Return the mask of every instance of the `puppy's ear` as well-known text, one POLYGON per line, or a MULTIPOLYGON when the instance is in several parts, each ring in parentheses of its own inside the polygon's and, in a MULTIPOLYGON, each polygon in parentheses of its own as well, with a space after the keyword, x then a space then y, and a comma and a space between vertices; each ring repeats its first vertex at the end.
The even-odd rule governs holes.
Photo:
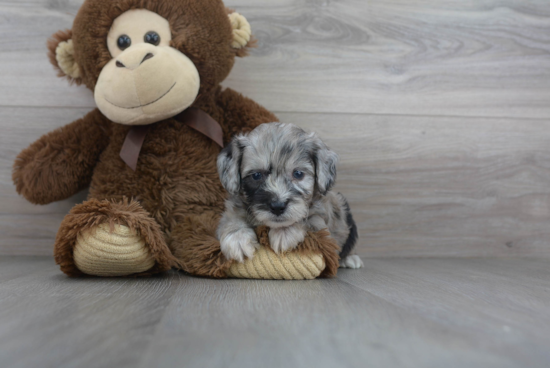
POLYGON ((336 180, 337 171, 336 170, 336 166, 338 162, 338 155, 333 151, 329 149, 326 145, 317 135, 313 135, 314 147, 312 157, 315 164, 315 168, 316 184, 319 191, 324 196, 333 186, 336 180))
POLYGON ((217 161, 217 167, 221 182, 224 188, 231 194, 236 195, 239 193, 241 180, 240 170, 242 158, 242 154, 243 146, 241 142, 243 137, 236 136, 231 142, 231 143, 224 148, 219 155, 217 161))

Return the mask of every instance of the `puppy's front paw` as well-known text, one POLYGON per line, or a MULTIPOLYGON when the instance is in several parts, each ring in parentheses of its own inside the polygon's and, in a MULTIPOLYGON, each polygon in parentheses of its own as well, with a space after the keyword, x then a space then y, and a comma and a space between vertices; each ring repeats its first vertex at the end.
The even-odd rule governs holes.
POLYGON ((277 253, 281 253, 291 249, 294 249, 298 244, 304 240, 306 232, 303 226, 299 225, 294 225, 289 227, 283 228, 274 228, 270 229, 269 234, 270 245, 273 250, 277 253))
POLYGON ((222 237, 220 241, 221 251, 227 259, 232 259, 242 263, 245 257, 248 258, 252 258, 256 250, 259 246, 256 235, 253 229, 241 229, 229 233, 222 237))
POLYGON ((345 258, 341 260, 340 261, 340 266, 341 268, 345 268, 356 269, 364 267, 363 261, 361 260, 359 256, 355 255, 350 255, 345 258))

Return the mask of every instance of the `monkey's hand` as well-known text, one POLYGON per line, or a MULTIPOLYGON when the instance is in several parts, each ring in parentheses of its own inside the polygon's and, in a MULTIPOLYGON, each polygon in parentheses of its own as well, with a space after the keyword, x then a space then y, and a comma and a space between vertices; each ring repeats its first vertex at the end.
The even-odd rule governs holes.
POLYGON ((34 204, 46 204, 68 198, 89 185, 95 167, 99 158, 109 141, 110 131, 110 124, 96 108, 83 118, 49 133, 43 136, 20 153, 14 163, 12 176, 17 192, 34 204))

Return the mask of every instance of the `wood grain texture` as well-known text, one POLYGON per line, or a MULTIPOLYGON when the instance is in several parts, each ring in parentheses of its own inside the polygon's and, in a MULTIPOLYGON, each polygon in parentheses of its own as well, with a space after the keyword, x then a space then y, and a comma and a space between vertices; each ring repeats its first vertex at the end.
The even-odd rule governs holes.
POLYGON ((550 123, 530 120, 457 118, 321 114, 279 114, 281 119, 317 131, 342 158, 336 189, 348 198, 359 228, 360 236, 359 255, 371 256, 550 256, 550 133, 550 123))
MULTIPOLYGON (((550 122, 524 119, 434 117, 280 113, 280 119, 316 131, 340 156, 337 187, 349 200, 360 232, 359 254, 369 257, 414 256, 545 256, 550 256, 550 139, 550 122)), ((6 134, 0 137, 0 220, 0 254, 50 255, 58 224, 74 204, 85 200, 86 191, 66 201, 42 207, 31 205, 17 195, 11 182, 11 165, 16 154, 35 138, 31 136, 39 121, 40 133, 51 130, 83 115, 87 109, 55 108, 0 108, 0 113, 7 123, 6 134)))
POLYGON ((26 274, 0 284, 1 303, 4 308, 0 312, 2 323, 0 335, 0 365, 4 367, 105 367, 109 366, 126 367, 136 367, 141 357, 139 353, 149 344, 155 327, 161 318, 174 290, 171 280, 164 278, 151 278, 145 281, 136 279, 90 279, 84 280, 67 278, 61 274, 50 257, 48 265, 34 268, 25 259, 19 262, 20 268, 27 268, 26 274))
MULTIPOLYGON (((360 231, 359 254, 370 257, 411 256, 548 256, 550 252, 550 163, 550 103, 550 3, 545 1, 493 0, 478 2, 418 0, 362 1, 269 0, 265 2, 226 0, 227 5, 248 16, 260 44, 250 57, 239 60, 225 85, 238 89, 276 112, 282 119, 318 131, 341 157, 337 189, 349 197, 360 231)), ((46 57, 45 40, 58 29, 69 28, 83 0, 0 0, 0 30, 4 35, 0 57, 0 117, 3 130, 0 141, 0 254, 49 255, 59 222, 72 206, 86 198, 86 191, 64 201, 41 207, 31 205, 16 194, 11 179, 11 167, 18 152, 43 134, 82 116, 94 106, 92 93, 83 87, 72 87, 57 77, 46 57)))
POLYGON ((360 0, 328 1, 271 1, 265 6, 251 0, 240 2, 238 9, 249 17, 254 31, 260 41, 260 46, 254 56, 238 64, 228 83, 277 111, 432 115, 548 117, 550 53, 550 4, 546 1, 432 1, 426 0, 366 1, 360 0))
POLYGON ((114 367, 259 367, 484 367, 547 367, 550 363, 547 346, 550 341, 550 297, 546 291, 550 286, 550 272, 545 261, 530 260, 416 259, 366 260, 366 268, 357 271, 343 270, 336 279, 292 282, 282 281, 216 280, 193 278, 177 273, 146 279, 69 279, 59 273, 51 258, 1 257, 0 266, 0 366, 13 368, 114 367))
MULTIPOLYGON (((239 61, 226 84, 250 96, 273 111, 482 116, 548 118, 550 89, 550 3, 544 0, 492 0, 480 2, 417 0, 372 1, 354 0, 274 0, 259 2, 251 0, 228 0, 226 4, 247 16, 259 41, 259 48, 253 51, 252 56, 239 61)), ((0 105, 35 106, 93 106, 92 95, 82 87, 69 90, 65 81, 57 79, 45 56, 45 40, 58 29, 69 28, 81 1, 30 0, 0 2, 0 13, 7 22, 1 22, 0 31, 11 36, 2 42, 3 49, 0 61, 0 105)))

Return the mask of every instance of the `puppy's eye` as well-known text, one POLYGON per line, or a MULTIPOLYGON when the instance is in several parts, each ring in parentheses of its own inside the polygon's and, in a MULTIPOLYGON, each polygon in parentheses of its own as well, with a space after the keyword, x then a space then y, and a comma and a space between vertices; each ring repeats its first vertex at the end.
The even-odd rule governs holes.
POLYGON ((131 46, 131 40, 129 36, 125 35, 121 35, 118 39, 117 41, 117 45, 120 50, 124 50, 131 46))
POLYGON ((257 181, 261 179, 262 179, 262 174, 258 172, 254 173, 252 175, 253 180, 257 181))
POLYGON ((304 178, 304 173, 302 171, 296 170, 295 170, 293 174, 293 177, 298 180, 300 180, 304 178))
POLYGON ((153 45, 158 46, 160 43, 160 37, 157 32, 151 31, 144 36, 144 42, 149 43, 153 45))

